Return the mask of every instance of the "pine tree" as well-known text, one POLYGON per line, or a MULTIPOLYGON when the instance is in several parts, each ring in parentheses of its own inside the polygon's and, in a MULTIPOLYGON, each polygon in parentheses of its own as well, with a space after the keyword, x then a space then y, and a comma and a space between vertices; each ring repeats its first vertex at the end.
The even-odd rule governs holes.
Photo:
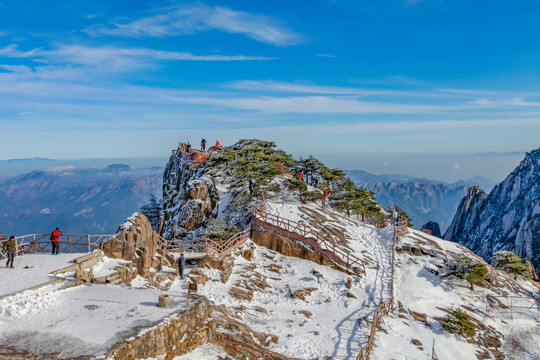
POLYGON ((513 277, 521 276, 527 278, 533 278, 529 271, 529 269, 517 255, 510 251, 500 251, 494 253, 492 259, 491 258, 492 265, 496 268, 512 274, 515 276, 513 277))
POLYGON ((475 261, 467 256, 461 255, 456 259, 447 261, 444 266, 441 270, 441 275, 444 277, 456 277, 462 279, 464 279, 469 282, 470 288, 472 290, 474 290, 474 284, 480 284, 484 279, 488 271, 487 267, 483 264, 475 261))
POLYGON ((162 205, 157 199, 154 194, 151 194, 149 198, 149 202, 140 208, 141 212, 146 216, 152 226, 152 230, 158 231, 162 209, 162 205))

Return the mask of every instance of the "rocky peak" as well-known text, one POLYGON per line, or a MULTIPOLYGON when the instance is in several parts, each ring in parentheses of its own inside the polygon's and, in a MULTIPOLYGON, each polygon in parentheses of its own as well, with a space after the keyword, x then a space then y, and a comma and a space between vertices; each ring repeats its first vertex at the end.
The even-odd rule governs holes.
POLYGON ((171 156, 165 168, 163 178, 163 198, 164 220, 162 233, 165 238, 184 238, 190 236, 194 230, 198 229, 206 219, 216 212, 219 198, 214 179, 208 175, 204 174, 204 167, 209 159, 209 153, 191 149, 190 153, 183 151, 180 146, 171 156))
POLYGON ((540 265, 540 148, 526 154, 525 158, 513 172, 502 182, 494 187, 489 195, 485 194, 479 187, 471 187, 467 195, 461 201, 451 225, 444 235, 445 239, 456 241, 468 247, 488 261, 494 251, 509 250, 521 257, 531 259, 537 269, 540 265))

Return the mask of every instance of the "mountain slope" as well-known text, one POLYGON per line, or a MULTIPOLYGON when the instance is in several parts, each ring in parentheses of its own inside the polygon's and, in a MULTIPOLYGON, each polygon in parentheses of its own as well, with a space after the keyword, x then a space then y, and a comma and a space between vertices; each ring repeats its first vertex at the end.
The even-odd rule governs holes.
POLYGON ((471 188, 466 196, 462 199, 451 225, 445 233, 444 238, 463 244, 485 259, 489 259, 494 251, 509 250, 521 257, 531 259, 536 268, 540 268, 540 148, 527 154, 524 159, 508 177, 494 188, 489 195, 485 193, 477 187, 471 188))
MULTIPOLYGON (((293 232, 306 228, 331 238, 334 246, 359 258, 365 263, 366 273, 358 276, 339 271, 331 262, 309 261, 301 255, 311 248, 296 237, 286 236, 286 232, 266 229, 271 240, 264 246, 260 245, 259 228, 252 228, 252 240, 224 260, 213 258, 190 274, 191 280, 199 282, 199 292, 211 299, 216 306, 218 333, 229 334, 229 341, 222 344, 235 356, 242 357, 243 348, 236 338, 273 353, 258 357, 270 359, 296 358, 301 359, 354 359, 366 344, 375 312, 379 304, 391 296, 392 252, 393 229, 389 226, 381 229, 362 222, 359 217, 333 207, 330 201, 323 210, 319 199, 301 204, 299 190, 285 187, 292 175, 277 172, 269 175, 264 186, 269 214, 279 216, 282 224, 292 224, 293 232), (319 283, 314 275, 314 269, 323 276, 319 283)), ((377 331, 372 359, 428 358, 433 338, 440 358, 474 359, 483 358, 512 359, 515 352, 511 345, 519 344, 524 359, 532 359, 540 334, 534 332, 528 339, 520 339, 518 334, 536 329, 535 319, 525 312, 522 321, 507 325, 511 320, 506 314, 486 315, 484 311, 486 295, 512 295, 529 296, 538 292, 531 281, 517 281, 485 264, 490 276, 472 291, 464 280, 448 279, 435 274, 446 263, 462 255, 478 261, 474 254, 461 245, 411 230, 410 234, 399 239, 395 267, 395 312, 387 316, 381 325, 384 331, 377 331), (454 308, 461 309, 478 321, 487 325, 479 328, 473 340, 443 332, 444 316, 454 308), (516 342, 506 343, 506 338, 516 342)), ((213 217, 240 227, 249 225, 253 202, 260 195, 236 163, 244 160, 226 154, 229 149, 203 165, 180 155, 171 160, 166 172, 164 197, 168 196, 169 234, 194 237, 211 227, 213 217), (217 196, 208 196, 216 189, 217 196), (197 210, 194 217, 190 209, 197 210)), ((172 286, 180 289, 185 288, 185 282, 179 281, 172 286)), ((270 167, 258 167, 265 173, 270 167)))

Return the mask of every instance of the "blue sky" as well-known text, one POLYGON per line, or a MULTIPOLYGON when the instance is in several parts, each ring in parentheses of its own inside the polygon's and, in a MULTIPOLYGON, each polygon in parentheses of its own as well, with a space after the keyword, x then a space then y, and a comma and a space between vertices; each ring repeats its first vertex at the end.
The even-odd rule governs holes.
POLYGON ((204 135, 211 143, 217 139, 226 145, 249 136, 271 140, 296 157, 313 154, 333 166, 348 169, 362 169, 378 173, 403 173, 451 181, 479 175, 498 180, 509 174, 526 152, 540 146, 540 0, 489 1, 429 0, 192 1, 28 1, 0 1, 0 160, 38 156, 56 158, 164 156, 182 140, 197 144, 204 135))

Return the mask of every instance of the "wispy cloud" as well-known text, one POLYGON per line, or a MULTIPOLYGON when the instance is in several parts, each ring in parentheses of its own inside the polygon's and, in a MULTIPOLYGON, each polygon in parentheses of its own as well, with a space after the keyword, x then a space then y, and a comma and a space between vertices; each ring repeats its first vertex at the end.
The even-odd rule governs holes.
POLYGON ((175 100, 179 102, 223 107, 242 110, 260 111, 270 113, 323 114, 405 114, 433 113, 444 111, 451 111, 467 109, 471 109, 472 105, 459 104, 457 105, 414 105, 406 104, 363 101, 354 96, 312 96, 290 97, 276 97, 261 96, 257 97, 214 98, 204 97, 184 97, 170 100, 175 100))
POLYGON ((0 57, 19 58, 32 58, 40 55, 37 54, 41 51, 41 48, 36 48, 32 50, 28 51, 21 51, 18 49, 16 44, 11 44, 3 48, 0 48, 0 57))
POLYGON ((246 12, 236 11, 223 7, 212 7, 202 4, 168 8, 165 13, 130 21, 123 19, 116 19, 110 24, 100 24, 92 26, 83 30, 92 36, 103 36, 108 35, 112 36, 140 38, 145 37, 163 37, 176 36, 214 29, 236 34, 243 34, 255 40, 268 44, 282 46, 298 44, 303 41, 301 36, 288 29, 277 20, 263 15, 251 14, 246 12))
POLYGON ((289 93, 319 94, 354 95, 364 96, 375 95, 398 96, 433 97, 455 97, 455 95, 446 94, 442 94, 436 91, 406 91, 381 89, 383 90, 341 86, 324 86, 313 84, 307 84, 272 81, 266 81, 238 81, 225 85, 229 88, 252 91, 263 91, 289 93))
POLYGON ((236 55, 231 56, 225 55, 195 55, 188 52, 178 52, 157 50, 145 48, 121 48, 109 46, 95 47, 89 47, 75 44, 69 45, 60 44, 55 48, 48 50, 38 48, 28 51, 20 51, 14 43, 4 48, 0 48, 0 57, 13 58, 24 58, 31 59, 37 64, 31 67, 26 65, 0 65, 5 70, 18 73, 33 74, 40 77, 53 78, 56 73, 61 80, 66 74, 77 75, 81 67, 88 68, 93 72, 114 73, 112 72, 123 73, 154 66, 163 61, 205 61, 209 62, 224 61, 261 61, 275 59, 268 57, 236 55))

